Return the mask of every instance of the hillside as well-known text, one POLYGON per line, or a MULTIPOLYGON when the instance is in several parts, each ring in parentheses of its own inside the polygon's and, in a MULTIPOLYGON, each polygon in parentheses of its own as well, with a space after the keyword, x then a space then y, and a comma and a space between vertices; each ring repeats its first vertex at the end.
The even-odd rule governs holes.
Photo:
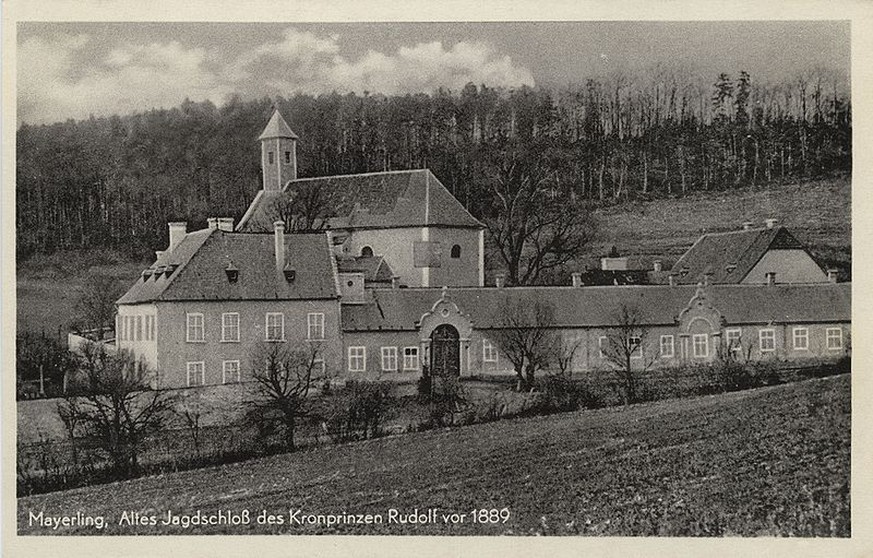
POLYGON ((495 423, 392 437, 229 465, 19 499, 17 508, 20 534, 291 533, 489 535, 493 534, 680 535, 704 536, 743 535, 849 536, 850 420, 850 377, 841 376, 743 392, 495 423), (250 511, 251 523, 237 526, 160 526, 168 510, 180 514, 250 511), (29 511, 53 515, 80 511, 107 518, 104 532, 88 527, 53 529, 28 525, 29 511), (287 525, 290 509, 300 509, 302 514, 381 514, 387 523, 366 525, 287 525), (439 509, 435 524, 387 524, 392 507, 403 513, 439 509), (472 524, 471 509, 509 509, 507 522, 472 524), (158 525, 118 526, 122 513, 156 516, 158 525), (261 510, 284 517, 286 524, 258 525, 255 519, 261 510), (469 514, 464 522, 444 523, 441 513, 469 514))

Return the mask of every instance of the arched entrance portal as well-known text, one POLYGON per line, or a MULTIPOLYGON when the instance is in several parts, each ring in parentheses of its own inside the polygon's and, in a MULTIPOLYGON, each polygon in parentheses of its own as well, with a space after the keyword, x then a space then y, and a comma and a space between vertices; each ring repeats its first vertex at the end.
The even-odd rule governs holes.
POLYGON ((460 376, 460 353, 459 332, 454 326, 447 324, 443 324, 436 327, 431 334, 431 353, 430 366, 431 374, 435 376, 445 375, 450 376, 460 376))

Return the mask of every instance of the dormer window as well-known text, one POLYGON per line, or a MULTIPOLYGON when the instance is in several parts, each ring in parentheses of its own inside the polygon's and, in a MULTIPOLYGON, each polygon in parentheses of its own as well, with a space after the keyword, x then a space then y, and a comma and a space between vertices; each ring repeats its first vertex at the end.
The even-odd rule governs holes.
POLYGON ((373 249, 369 246, 363 246, 361 250, 360 255, 363 257, 372 257, 373 255, 373 249))
POLYGON ((456 259, 460 258, 461 254, 461 249, 460 245, 456 244, 451 248, 451 258, 456 259))
POLYGON ((287 264, 283 271, 284 276, 287 282, 293 282, 296 278, 296 270, 289 265, 291 264, 287 264))
POLYGON ((237 283, 239 275, 239 270, 231 261, 225 270, 226 275, 229 283, 237 283))
POLYGON ((737 267, 737 265, 732 263, 727 265, 726 265, 725 269, 727 273, 730 273, 734 271, 737 267))
POLYGON ((142 271, 142 278, 144 282, 147 281, 152 274, 152 269, 147 269, 142 271))

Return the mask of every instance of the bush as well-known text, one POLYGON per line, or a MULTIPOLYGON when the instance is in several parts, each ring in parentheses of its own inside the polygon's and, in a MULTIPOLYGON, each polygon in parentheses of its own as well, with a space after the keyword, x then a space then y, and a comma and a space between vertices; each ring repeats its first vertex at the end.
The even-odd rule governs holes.
POLYGON ((391 394, 391 384, 385 382, 363 381, 349 381, 344 388, 333 397, 328 404, 328 408, 325 414, 325 425, 328 434, 334 442, 343 442, 352 440, 374 438, 383 435, 383 423, 391 407, 394 398, 391 394))

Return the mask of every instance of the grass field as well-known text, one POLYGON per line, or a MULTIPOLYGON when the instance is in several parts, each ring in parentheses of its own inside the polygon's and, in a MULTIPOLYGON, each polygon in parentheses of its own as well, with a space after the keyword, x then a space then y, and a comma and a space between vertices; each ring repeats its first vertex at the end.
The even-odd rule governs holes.
POLYGON ((391 437, 228 465, 18 499, 19 532, 23 534, 194 534, 198 533, 385 534, 479 534, 685 535, 692 536, 743 535, 850 536, 850 377, 846 375, 749 391, 494 423, 391 437), (303 514, 380 514, 386 523, 365 525, 288 525, 289 509, 301 509, 303 514), (175 514, 249 513, 250 523, 236 526, 161 526, 168 510, 175 514), (52 529, 28 524, 31 512, 52 516, 81 514, 106 517, 107 528, 80 527, 52 529), (391 508, 404 513, 437 509, 436 523, 387 523, 391 508), (509 509, 507 522, 472 523, 471 509, 509 509), (118 525, 122 512, 156 518, 158 525, 118 525), (285 524, 261 525, 255 520, 263 509, 284 519, 285 524), (464 522, 444 523, 441 517, 448 513, 466 514, 464 522))

